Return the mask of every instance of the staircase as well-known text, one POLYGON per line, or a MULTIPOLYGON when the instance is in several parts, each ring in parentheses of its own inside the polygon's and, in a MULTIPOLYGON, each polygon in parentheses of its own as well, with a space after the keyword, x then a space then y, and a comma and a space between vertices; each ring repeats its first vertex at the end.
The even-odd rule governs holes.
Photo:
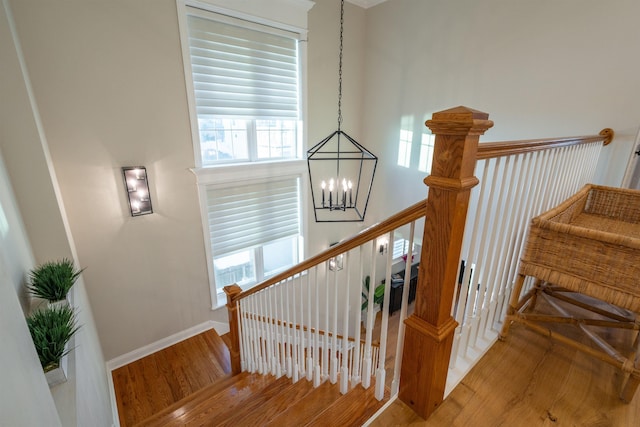
POLYGON ((314 389, 311 383, 303 380, 293 384, 289 378, 283 377, 276 379, 272 376, 262 376, 254 374, 241 373, 235 376, 230 376, 180 401, 137 425, 146 427, 177 426, 307 426, 335 425, 346 426, 360 426, 374 414, 383 404, 375 399, 372 389, 367 390, 359 386, 343 396, 339 393, 338 386, 327 382, 314 389))
MULTIPOLYGON (((145 426, 298 426, 318 426, 325 425, 360 426, 374 414, 388 399, 388 391, 382 401, 375 400, 373 386, 366 390, 360 385, 356 386, 343 396, 339 391, 339 383, 331 384, 328 380, 314 390, 312 383, 303 379, 294 384, 291 379, 284 376, 277 379, 271 375, 259 375, 244 372, 238 375, 226 375, 157 412, 144 420, 126 425, 145 426)), ((189 367, 192 363, 187 355, 181 362, 181 366, 176 367, 174 360, 172 369, 184 376, 175 381, 187 381, 190 375, 189 367)), ((224 340, 209 330, 207 339, 216 347, 225 346, 224 340)), ((139 392, 128 397, 132 399, 144 399, 149 388, 153 388, 154 384, 145 384, 139 392)), ((215 351, 209 355, 213 358, 226 358, 221 364, 228 364, 228 352, 215 351)), ((142 360, 131 363, 128 368, 133 376, 136 363, 149 363, 142 360)), ((159 353, 172 351, 167 349, 147 357, 163 360, 159 353)), ((127 402, 119 402, 119 410, 124 410, 131 405, 127 402)), ((125 427, 124 420, 129 418, 120 413, 121 425, 125 427)), ((118 396, 118 383, 114 382, 118 396)), ((160 367, 159 372, 168 372, 160 367)))

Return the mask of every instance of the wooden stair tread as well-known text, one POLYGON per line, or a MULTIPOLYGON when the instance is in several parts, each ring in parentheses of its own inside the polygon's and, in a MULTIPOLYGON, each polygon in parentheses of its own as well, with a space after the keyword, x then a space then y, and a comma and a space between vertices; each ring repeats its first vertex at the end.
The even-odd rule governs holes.
POLYGON ((314 389, 312 383, 303 378, 294 384, 291 379, 284 376, 278 379, 269 375, 242 373, 236 376, 230 376, 198 391, 136 425, 142 427, 177 426, 197 426, 208 425, 225 426, 256 425, 287 426, 360 425, 370 418, 383 404, 375 399, 372 386, 366 391, 360 384, 344 395, 340 394, 339 385, 327 382, 314 389))
POLYGON ((332 404, 314 418, 304 425, 307 426, 360 426, 372 416, 377 410, 381 408, 389 397, 387 390, 383 400, 379 401, 375 398, 374 391, 374 385, 365 390, 361 385, 357 385, 347 393, 341 396, 332 404))
POLYGON ((300 380, 294 384, 289 378, 283 377, 283 386, 276 389, 273 385, 268 388, 269 393, 263 393, 252 398, 248 404, 242 406, 242 412, 237 413, 218 425, 222 426, 245 426, 264 425, 294 404, 298 402, 305 402, 310 393, 314 390, 311 382, 304 380, 300 380))
POLYGON ((112 376, 120 424, 124 427, 129 427, 147 419, 202 389, 229 376, 231 372, 229 350, 215 330, 211 329, 123 366, 112 371, 112 376))
MULTIPOLYGON (((337 385, 333 385, 329 382, 325 382, 310 392, 305 399, 296 402, 290 405, 287 409, 271 420, 270 424, 274 426, 283 427, 296 427, 301 425, 302 420, 306 420, 313 419, 341 396, 337 385)), ((300 380, 310 384, 307 380, 300 380)))
POLYGON ((273 377, 264 376, 242 373, 235 376, 229 376, 190 395, 136 425, 141 427, 164 426, 174 425, 179 426, 185 425, 185 420, 201 413, 214 413, 226 411, 239 405, 246 399, 250 398, 255 393, 260 393, 263 389, 268 388, 273 381, 273 377))

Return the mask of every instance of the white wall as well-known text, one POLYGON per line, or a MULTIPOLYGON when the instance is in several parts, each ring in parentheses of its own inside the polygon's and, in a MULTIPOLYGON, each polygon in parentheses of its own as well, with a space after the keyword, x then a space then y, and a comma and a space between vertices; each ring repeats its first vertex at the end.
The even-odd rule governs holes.
POLYGON ((14 13, 60 186, 75 241, 98 331, 106 359, 113 358, 210 319, 212 315, 195 177, 188 169, 194 166, 175 1, 165 0, 94 2, 79 1, 51 2, 13 1, 14 13), (154 214, 135 218, 129 216, 120 167, 146 165, 149 176, 154 214))
POLYGON ((63 425, 67 426, 82 425, 109 426, 112 422, 105 363, 97 336, 90 306, 86 297, 83 280, 79 280, 72 292, 71 301, 78 310, 78 321, 81 328, 72 341, 73 350, 69 357, 67 382, 49 389, 37 357, 24 319, 30 304, 24 292, 27 272, 39 263, 64 257, 74 257, 75 253, 60 200, 54 172, 50 165, 45 135, 39 119, 38 109, 32 94, 27 70, 21 56, 20 42, 15 33, 8 4, 4 1, 0 10, 0 55, 3 64, 0 79, 0 91, 3 101, 0 105, 0 148, 4 162, 0 162, 0 201, 2 208, 0 219, 0 306, 0 332, 6 344, 0 354, 6 372, 1 387, 0 425, 63 425), (20 308, 17 295, 22 303, 20 308))
MULTIPOLYGON (((24 231, 20 220, 1 156, 0 157, 0 338, 3 344, 0 353, 0 365, 5 367, 0 388, 0 425, 13 426, 35 426, 39 425, 60 426, 60 420, 29 333, 25 320, 24 309, 19 302, 18 293, 24 288, 25 272, 32 264, 32 259, 24 231)), ((0 23, 0 29, 4 30, 4 26, 0 23)))
POLYGON ((396 166, 400 120, 404 116, 413 117, 415 135, 424 130, 424 120, 434 112, 460 105, 488 112, 495 125, 480 141, 489 141, 594 134, 606 127, 614 128, 617 136, 612 145, 604 149, 598 182, 619 186, 631 150, 632 140, 640 123, 640 104, 637 97, 640 92, 640 57, 637 53, 640 37, 637 19, 640 13, 640 3, 632 0, 614 0, 606 2, 591 0, 544 0, 540 1, 476 0, 390 0, 367 10, 366 33, 366 84, 364 93, 365 135, 383 159, 380 174, 386 177, 375 201, 377 210, 389 214, 425 196, 424 175, 417 170, 417 146, 419 139, 414 137, 412 167, 408 169, 396 166))
MULTIPOLYGON (((189 170, 194 164, 175 0, 113 1, 109 2, 12 0, 15 18, 45 130, 78 253, 101 342, 108 360, 209 320, 226 321, 226 310, 212 311, 195 177, 189 170), (146 165, 149 175, 154 214, 131 219, 127 211, 120 166, 146 165)), ((335 2, 320 0, 309 14, 309 142, 314 143, 334 130, 337 118, 337 68, 339 8, 335 2)), ((345 35, 345 61, 343 113, 345 117, 344 129, 358 139, 362 131, 361 113, 364 9, 348 4, 346 18, 351 21, 345 35)), ((309 254, 313 254, 360 228, 355 224, 339 227, 309 225, 309 254)), ((300 20, 296 14, 281 21, 300 20)))

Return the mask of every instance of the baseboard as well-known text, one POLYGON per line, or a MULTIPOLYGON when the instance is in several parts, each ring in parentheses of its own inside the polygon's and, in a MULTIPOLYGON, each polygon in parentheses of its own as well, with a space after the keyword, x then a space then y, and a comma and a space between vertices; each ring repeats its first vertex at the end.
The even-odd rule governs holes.
POLYGON ((217 334, 221 336, 222 335, 230 332, 229 323, 218 322, 216 321, 210 321, 217 334))
POLYGON ((393 397, 392 395, 389 400, 370 418, 362 425, 362 427, 366 427, 368 426, 374 421, 378 418, 378 416, 382 414, 386 409, 392 405, 395 400, 397 400, 398 396, 396 393, 393 397))
MULTIPOLYGON (((196 335, 213 328, 218 334, 222 334, 218 328, 225 325, 221 322, 208 321, 169 336, 117 357, 106 362, 108 372, 112 371, 142 358, 196 335)), ((226 328, 228 332, 228 326, 226 328)))

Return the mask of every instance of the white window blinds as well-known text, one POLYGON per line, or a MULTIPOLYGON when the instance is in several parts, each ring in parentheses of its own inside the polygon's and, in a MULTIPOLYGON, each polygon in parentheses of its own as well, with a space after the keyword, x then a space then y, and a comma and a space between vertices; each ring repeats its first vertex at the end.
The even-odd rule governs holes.
POLYGON ((295 177, 266 182, 223 189, 207 188, 207 204, 211 243, 214 258, 223 255, 265 244, 283 238, 296 236, 300 235, 299 188, 299 177, 295 177))
POLYGON ((190 56, 198 117, 217 116, 229 116, 239 118, 278 119, 298 119, 298 68, 297 35, 257 24, 253 24, 216 14, 206 14, 216 19, 205 18, 197 15, 203 12, 195 10, 187 15, 190 56))

